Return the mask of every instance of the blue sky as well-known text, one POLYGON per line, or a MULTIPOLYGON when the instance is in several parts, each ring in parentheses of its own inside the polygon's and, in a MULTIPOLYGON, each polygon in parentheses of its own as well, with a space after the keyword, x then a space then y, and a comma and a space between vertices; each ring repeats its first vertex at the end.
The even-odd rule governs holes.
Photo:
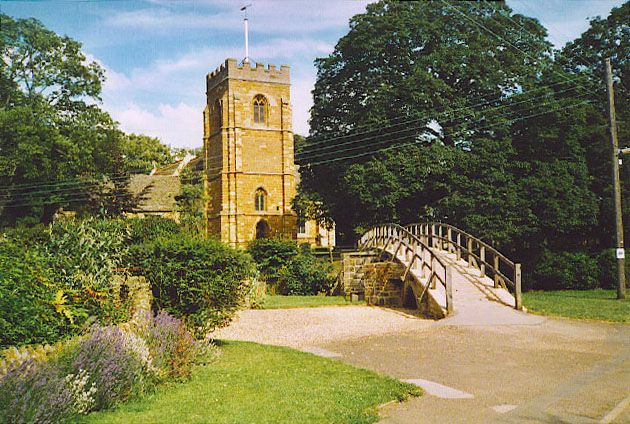
MULTIPOLYGON (((106 70, 108 78, 104 86, 102 107, 113 115, 123 130, 160 137, 165 143, 179 147, 196 147, 202 145, 202 112, 204 105, 205 75, 229 57, 242 59, 244 55, 242 4, 254 3, 248 13, 250 25, 250 57, 258 62, 291 65, 294 132, 308 135, 308 111, 312 103, 310 92, 314 85, 316 73, 313 61, 332 52, 336 41, 348 31, 348 21, 354 14, 363 12, 368 1, 326 0, 79 0, 20 1, 0 0, 0 11, 15 17, 35 17, 51 29, 80 41, 89 57, 99 62, 106 70)), ((611 8, 623 4, 622 0, 508 0, 508 5, 518 13, 538 18, 549 31, 549 40, 558 47, 587 30, 589 17, 608 15, 611 8)))

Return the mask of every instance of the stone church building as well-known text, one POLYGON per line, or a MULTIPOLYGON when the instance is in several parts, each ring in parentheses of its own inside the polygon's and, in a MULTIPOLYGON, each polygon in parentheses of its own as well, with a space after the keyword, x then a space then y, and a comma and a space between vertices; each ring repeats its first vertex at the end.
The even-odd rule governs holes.
POLYGON ((334 246, 334 230, 328 231, 313 221, 300 221, 291 207, 299 177, 294 160, 294 146, 290 92, 290 67, 283 65, 279 68, 258 63, 253 67, 248 63, 239 64, 235 59, 228 59, 220 67, 207 75, 206 82, 207 103, 204 112, 204 157, 208 203, 206 210, 209 234, 233 245, 243 245, 256 238, 273 237, 282 237, 321 246, 334 246))

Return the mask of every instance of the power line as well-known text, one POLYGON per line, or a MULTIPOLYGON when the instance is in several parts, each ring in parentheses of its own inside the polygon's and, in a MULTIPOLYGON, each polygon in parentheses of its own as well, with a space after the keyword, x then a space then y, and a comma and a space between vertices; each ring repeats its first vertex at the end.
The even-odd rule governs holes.
MULTIPOLYGON (((300 158, 308 156, 310 153, 314 152, 318 153, 322 150, 330 149, 345 145, 352 144, 374 138, 380 137, 384 134, 379 133, 373 136, 357 140, 351 140, 343 143, 327 144, 326 146, 319 148, 310 148, 313 146, 307 145, 308 149, 299 152, 296 156, 300 158)), ((485 109, 481 112, 495 111, 506 107, 510 107, 546 97, 550 95, 562 93, 576 89, 572 87, 561 91, 552 93, 547 93, 541 96, 526 99, 518 102, 510 103, 485 109)), ((401 124, 384 127, 380 130, 396 126, 403 125, 401 124)), ((432 120, 435 120, 439 115, 451 113, 450 111, 439 114, 432 120)), ((459 109, 469 109, 472 107, 465 107, 459 109)), ((451 119, 446 122, 452 122, 456 119, 451 119)), ((320 144, 327 141, 325 140, 315 144, 320 144)), ((422 125, 422 128, 427 128, 427 125, 422 125)), ((467 115, 474 115, 473 111, 467 115)), ((429 116, 425 115, 425 120, 429 118, 429 116)), ((336 140, 334 137, 328 140, 336 140)), ((423 119, 413 120, 415 121, 419 121, 423 119)), ((441 123, 440 126, 445 127, 441 123)), ((405 130, 395 131, 400 132, 405 130)), ((373 131, 379 131, 378 129, 373 131)))
MULTIPOLYGON (((359 154, 320 161, 306 164, 308 166, 315 166, 349 159, 356 158, 391 150, 412 145, 417 145, 416 141, 405 143, 373 151, 365 152, 359 154)), ((486 129, 494 126, 521 121, 532 117, 539 116, 549 113, 572 108, 585 104, 592 103, 592 100, 587 100, 572 105, 527 116, 510 120, 510 121, 489 125, 485 127, 486 129)), ((401 140, 407 137, 401 137, 398 139, 390 140, 393 141, 401 140)))
MULTIPOLYGON (((366 148, 364 144, 359 146, 353 147, 346 149, 337 150, 329 152, 324 152, 301 156, 298 160, 302 162, 305 160, 312 159, 317 157, 335 154, 360 148, 366 148)), ((544 103, 540 104, 537 104, 520 111, 507 111, 503 114, 492 117, 495 120, 504 119, 515 113, 521 113, 525 112, 529 109, 532 111, 537 108, 548 105, 550 103, 544 103)), ((419 129, 426 129, 424 125, 419 127, 413 127, 402 130, 384 134, 380 137, 385 137, 396 133, 407 132, 419 129)), ((374 145, 381 144, 390 141, 390 139, 384 139, 373 143, 369 143, 367 147, 374 145)), ((473 127, 460 131, 452 133, 452 136, 460 134, 464 131, 473 131, 478 128, 473 127)), ((452 126, 451 129, 463 126, 468 122, 462 122, 452 126)), ((358 143, 375 137, 369 137, 363 139, 355 140, 353 143, 358 143)), ((551 103, 556 99, 550 99, 551 103)), ((418 132, 415 136, 421 135, 418 132)), ((577 97, 577 99, 584 98, 582 97, 577 97)), ((412 135, 410 133, 407 137, 412 135)), ((351 143, 345 143, 348 144, 353 144, 351 143)))

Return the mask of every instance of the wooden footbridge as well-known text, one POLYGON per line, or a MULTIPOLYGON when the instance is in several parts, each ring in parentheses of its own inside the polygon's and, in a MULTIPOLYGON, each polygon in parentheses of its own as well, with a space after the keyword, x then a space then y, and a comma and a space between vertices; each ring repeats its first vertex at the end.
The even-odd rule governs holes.
POLYGON ((369 304, 423 308, 429 315, 439 318, 455 315, 466 321, 483 323, 486 318, 494 316, 507 321, 522 309, 521 292, 521 267, 484 241, 450 225, 441 223, 425 223, 402 226, 395 224, 385 224, 376 226, 367 231, 358 242, 359 251, 344 258, 344 281, 346 292, 363 292, 369 304))

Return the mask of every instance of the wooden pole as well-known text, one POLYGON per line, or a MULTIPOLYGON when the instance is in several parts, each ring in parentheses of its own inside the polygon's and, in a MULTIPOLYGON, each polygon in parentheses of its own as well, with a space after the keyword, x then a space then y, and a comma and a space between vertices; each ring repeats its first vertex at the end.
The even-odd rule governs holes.
POLYGON ((517 263, 515 265, 514 271, 515 297, 515 308, 518 310, 522 310, 522 294, 521 289, 522 291, 521 274, 521 264, 517 263))
POLYGON ((619 154, 614 97, 612 74, 610 58, 605 59, 606 71, 606 79, 608 91, 609 112, 610 120, 610 128, 612 147, 612 168, 615 218, 617 269, 618 282, 617 289, 617 299, 626 299, 626 293, 625 265, 624 250, 623 229, 622 216, 621 193, 619 167, 619 154))

